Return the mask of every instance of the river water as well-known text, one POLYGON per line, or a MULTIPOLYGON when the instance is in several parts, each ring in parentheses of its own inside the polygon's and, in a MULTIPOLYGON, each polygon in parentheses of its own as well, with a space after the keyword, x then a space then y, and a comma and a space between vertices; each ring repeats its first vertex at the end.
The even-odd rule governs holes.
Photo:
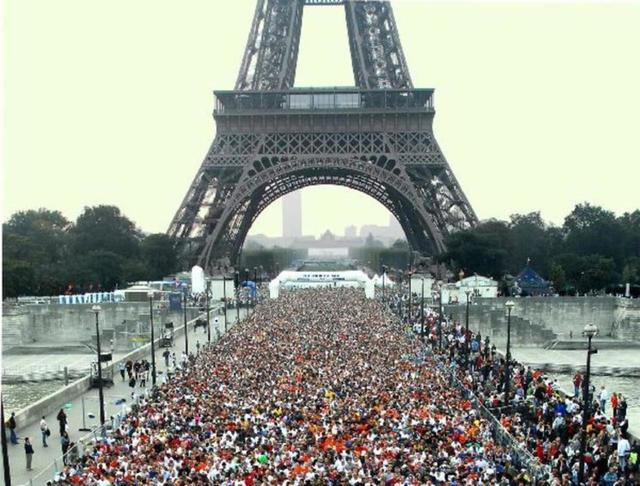
POLYGON ((39 382, 12 384, 2 384, 2 391, 5 410, 9 413, 17 411, 28 406, 50 394, 56 391, 64 385, 64 381, 47 381, 45 382, 39 382))

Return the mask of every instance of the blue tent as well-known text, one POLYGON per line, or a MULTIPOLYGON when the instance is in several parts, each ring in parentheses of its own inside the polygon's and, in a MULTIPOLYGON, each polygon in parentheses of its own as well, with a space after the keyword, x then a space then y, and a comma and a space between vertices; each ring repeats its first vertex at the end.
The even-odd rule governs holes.
POLYGON ((548 295, 552 293, 551 285, 545 280, 534 270, 528 265, 527 265, 517 276, 513 284, 512 292, 514 295, 531 296, 548 295))

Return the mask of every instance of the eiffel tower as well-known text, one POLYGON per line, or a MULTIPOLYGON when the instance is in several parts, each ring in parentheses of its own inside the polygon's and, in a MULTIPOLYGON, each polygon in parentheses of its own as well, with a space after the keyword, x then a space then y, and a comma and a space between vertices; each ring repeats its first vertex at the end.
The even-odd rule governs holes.
POLYGON ((221 265, 234 265, 251 225, 268 205, 288 193, 311 185, 333 184, 361 191, 383 204, 401 224, 411 249, 425 255, 435 255, 445 250, 444 238, 449 233, 476 225, 477 218, 448 164, 433 134, 432 125, 434 114, 433 89, 413 88, 390 3, 377 0, 258 0, 247 44, 234 91, 214 91, 216 136, 180 207, 172 220, 168 233, 179 240, 188 241, 201 266, 209 270, 221 265), (342 5, 345 9, 351 57, 356 88, 294 88, 294 83, 304 6, 342 5))

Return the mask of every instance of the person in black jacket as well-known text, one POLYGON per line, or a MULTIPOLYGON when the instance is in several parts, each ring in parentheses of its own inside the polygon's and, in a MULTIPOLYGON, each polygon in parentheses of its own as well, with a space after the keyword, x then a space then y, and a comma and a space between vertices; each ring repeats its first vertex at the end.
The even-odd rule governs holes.
POLYGON ((58 420, 59 424, 59 429, 61 438, 64 434, 66 430, 67 421, 67 417, 63 409, 60 409, 59 413, 57 415, 56 419, 58 420))
POLYGON ((28 437, 24 437, 24 446, 26 458, 26 467, 28 471, 32 471, 32 460, 34 452, 33 446, 32 445, 28 437))
POLYGON ((15 414, 16 413, 12 412, 10 417, 7 422, 6 425, 9 429, 10 433, 10 441, 12 445, 16 445, 18 442, 16 431, 17 424, 15 418, 15 414))

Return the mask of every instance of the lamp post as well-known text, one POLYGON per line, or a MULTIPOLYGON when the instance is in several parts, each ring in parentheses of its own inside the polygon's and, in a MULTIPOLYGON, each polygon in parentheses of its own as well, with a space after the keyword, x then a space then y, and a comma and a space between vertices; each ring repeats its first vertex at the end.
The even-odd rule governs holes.
MULTIPOLYGON (((225 334, 227 330, 227 307, 226 286, 226 275, 227 274, 223 273, 223 298, 224 320, 224 324, 225 334)), ((219 332, 217 335, 219 336, 219 332)))
POLYGON ((584 382, 583 401, 583 414, 581 438, 579 467, 578 472, 578 483, 582 484, 585 474, 584 467, 585 469, 584 458, 586 453, 587 433, 587 423, 590 413, 590 403, 589 390, 591 355, 597 353, 597 349, 591 349, 592 339, 598 332, 598 327, 592 324, 586 324, 582 334, 588 338, 588 346, 586 370, 586 374, 584 382))
POLYGON ((412 277, 413 273, 409 269, 409 310, 408 315, 409 325, 411 325, 412 319, 412 277))
POLYGON ((100 305, 95 305, 91 307, 95 315, 96 336, 97 356, 98 391, 99 395, 99 401, 100 421, 101 429, 104 433, 105 413, 104 405, 103 382, 102 377, 101 352, 99 322, 99 313, 101 309, 100 305))
POLYGON ((8 454, 8 447, 6 433, 6 429, 4 413, 4 407, 3 398, 0 394, 0 419, 1 441, 3 461, 3 465, 4 477, 5 485, 11 486, 11 481, 10 466, 8 454))
POLYGON ((151 369, 152 387, 156 387, 156 375, 155 352, 155 338, 154 331, 153 308, 153 302, 154 294, 151 290, 149 293, 148 291, 149 303, 150 317, 151 339, 151 369))
POLYGON ((442 323, 443 313, 442 296, 443 290, 442 286, 441 286, 438 293, 439 297, 439 304, 438 327, 438 346, 440 350, 442 347, 442 323))
POLYGON ((510 345, 511 323, 511 314, 512 310, 515 305, 513 301, 510 300, 505 303, 505 307, 507 311, 507 339, 506 356, 505 379, 504 389, 505 399, 505 404, 508 405, 509 403, 510 381, 510 366, 511 358, 510 345))
POLYGON ((239 323, 240 317, 240 307, 239 292, 240 282, 239 278, 240 278, 238 269, 235 272, 235 281, 236 285, 235 289, 236 311, 236 324, 239 323))
POLYGON ((470 352, 469 343, 469 310, 471 290, 465 290, 466 298, 466 305, 465 328, 465 364, 468 368, 469 358, 469 350, 470 352))
POLYGON ((422 277, 421 282, 421 338, 424 342, 424 277, 422 277))
MULTIPOLYGON (((250 307, 250 297, 249 290, 247 290, 246 312, 246 317, 250 316, 249 315, 250 307)), ((249 269, 245 267, 245 282, 247 282, 248 283, 250 275, 249 269)), ((247 289, 249 288, 247 284, 247 289)))
POLYGON ((210 304, 209 300, 210 286, 210 280, 206 281, 205 297, 206 313, 207 333, 208 343, 212 342, 211 341, 210 317, 210 304))
POLYGON ((183 289, 183 324, 185 339, 185 352, 188 357, 189 350, 188 347, 188 336, 187 313, 187 294, 186 289, 187 288, 183 289))

